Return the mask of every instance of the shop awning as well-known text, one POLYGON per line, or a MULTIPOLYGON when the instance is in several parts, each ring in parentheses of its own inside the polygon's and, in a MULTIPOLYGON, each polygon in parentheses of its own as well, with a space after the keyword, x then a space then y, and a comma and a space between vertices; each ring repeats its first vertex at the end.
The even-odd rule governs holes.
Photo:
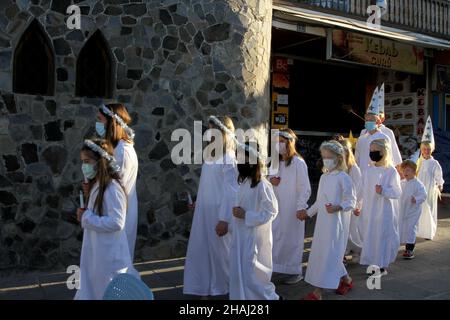
POLYGON ((294 23, 305 22, 326 27, 342 28, 378 36, 386 37, 394 40, 413 44, 427 48, 443 49, 450 50, 450 41, 429 36, 422 34, 385 26, 381 25, 380 29, 371 28, 367 26, 366 22, 341 16, 329 14, 297 7, 286 4, 273 3, 273 17, 275 26, 281 26, 283 22, 289 22, 294 23))

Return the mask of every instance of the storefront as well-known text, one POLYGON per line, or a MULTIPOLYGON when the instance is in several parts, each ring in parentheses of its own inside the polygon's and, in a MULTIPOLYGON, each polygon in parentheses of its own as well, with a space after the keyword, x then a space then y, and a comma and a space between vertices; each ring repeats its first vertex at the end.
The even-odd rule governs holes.
POLYGON ((407 158, 415 151, 422 135, 427 115, 432 113, 433 97, 431 92, 429 62, 433 52, 414 42, 407 42, 330 25, 323 25, 285 12, 279 15, 274 14, 272 37, 272 128, 289 127, 296 132, 299 138, 299 148, 308 163, 313 182, 317 182, 320 173, 316 168, 316 163, 319 159, 318 147, 322 141, 329 139, 335 134, 341 134, 347 137, 351 131, 356 138, 364 127, 363 118, 375 87, 385 83, 385 101, 386 123, 395 132, 403 157, 407 158))

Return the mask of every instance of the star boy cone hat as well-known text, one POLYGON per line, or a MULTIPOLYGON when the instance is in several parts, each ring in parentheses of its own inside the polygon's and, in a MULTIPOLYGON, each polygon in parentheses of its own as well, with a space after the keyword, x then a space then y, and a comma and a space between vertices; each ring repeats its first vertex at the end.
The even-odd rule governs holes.
POLYGON ((432 117, 428 116, 424 132, 422 138, 421 142, 428 142, 432 145, 433 149, 435 146, 435 142, 433 128, 431 118, 432 117))
POLYGON ((378 116, 379 112, 378 95, 378 88, 376 87, 373 93, 371 101, 367 110, 367 114, 371 114, 376 115, 378 116))

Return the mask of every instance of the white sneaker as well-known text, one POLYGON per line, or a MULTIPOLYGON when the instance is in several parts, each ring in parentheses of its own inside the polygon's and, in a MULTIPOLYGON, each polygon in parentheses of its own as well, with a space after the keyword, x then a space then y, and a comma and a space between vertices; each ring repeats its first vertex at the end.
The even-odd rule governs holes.
POLYGON ((301 275, 293 275, 284 280, 284 284, 291 285, 297 284, 298 283, 303 280, 303 276, 301 275))

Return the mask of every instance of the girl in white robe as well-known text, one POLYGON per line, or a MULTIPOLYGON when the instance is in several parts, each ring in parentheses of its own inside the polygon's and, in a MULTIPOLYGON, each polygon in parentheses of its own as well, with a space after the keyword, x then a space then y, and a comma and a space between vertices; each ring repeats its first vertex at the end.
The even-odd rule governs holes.
POLYGON ((437 160, 432 157, 433 147, 429 142, 421 142, 421 156, 418 162, 418 178, 425 186, 427 193, 427 199, 422 206, 422 213, 419 220, 417 236, 423 238, 432 240, 436 234, 437 224, 438 199, 443 189, 444 182, 442 168, 437 160))
POLYGON ((364 173, 361 187, 358 193, 358 206, 357 213, 361 215, 361 226, 363 238, 363 245, 360 260, 360 264, 365 265, 374 265, 380 268, 381 275, 387 274, 387 268, 396 258, 400 242, 398 228, 398 200, 401 195, 400 175, 392 164, 390 153, 390 141, 383 139, 372 141, 370 148, 370 156, 372 163, 364 173))
POLYGON ((139 278, 132 265, 125 229, 125 224, 127 208, 127 198, 123 188, 120 184, 118 174, 118 167, 114 163, 113 158, 108 155, 112 153, 112 147, 105 140, 87 142, 80 153, 83 164, 83 172, 93 183, 88 200, 88 207, 78 209, 77 216, 84 230, 80 266, 80 286, 75 295, 76 300, 98 300, 102 299, 106 288, 113 278, 120 273, 129 273, 139 278), (98 148, 92 147, 94 143, 98 148))
POLYGON ((138 158, 133 144, 134 132, 128 125, 131 121, 131 118, 123 104, 108 104, 100 107, 97 117, 96 130, 99 136, 106 139, 114 148, 114 156, 120 168, 120 181, 124 188, 127 195, 128 205, 125 226, 129 247, 131 259, 133 260, 134 256, 135 246, 137 234, 138 218, 138 202, 136 188, 138 169, 138 158))
MULTIPOLYGON (((355 160, 352 149, 352 146, 349 140, 342 137, 339 137, 337 140, 341 143, 344 148, 345 152, 345 158, 348 170, 347 172, 351 178, 353 183, 354 190, 359 190, 362 180, 362 176, 361 171, 355 160)), ((347 245, 346 254, 352 254, 352 261, 359 259, 360 254, 362 246, 362 241, 360 233, 360 229, 359 216, 352 214, 351 216, 349 232, 348 244, 347 245)))
POLYGON ((223 116, 222 121, 226 128, 218 126, 218 118, 212 118, 217 122, 209 121, 209 129, 219 129, 225 143, 225 155, 214 160, 206 160, 202 167, 193 220, 189 239, 184 272, 184 283, 183 294, 196 295, 203 297, 225 295, 229 293, 229 254, 231 237, 228 231, 231 220, 232 208, 235 202, 237 190, 237 173, 234 147, 231 136, 234 130, 232 119, 223 116))
POLYGON ((261 164, 259 160, 256 164, 250 164, 247 156, 246 163, 238 164, 239 178, 240 184, 236 204, 233 210, 232 235, 230 254, 230 300, 278 300, 279 296, 275 293, 275 285, 271 282, 272 270, 272 222, 278 214, 278 203, 271 184, 261 174, 261 164))
MULTIPOLYGON (((311 188, 308 173, 308 169, 304 160, 300 157, 295 148, 296 135, 291 129, 281 129, 278 139, 279 151, 280 157, 278 172, 270 177, 270 181, 274 187, 274 191, 278 202, 278 214, 272 225, 273 241, 273 271, 278 273, 292 275, 285 280, 285 284, 294 284, 299 282, 302 278, 302 262, 304 247, 304 241, 305 223, 296 218, 296 213, 309 207, 307 203, 311 193, 311 188)), ((272 167, 270 171, 274 171, 272 167)))
POLYGON ((356 196, 350 176, 345 172, 347 168, 344 160, 345 152, 341 144, 336 141, 323 142, 320 149, 324 165, 324 173, 320 179, 316 202, 306 211, 301 211, 298 215, 299 219, 304 220, 317 214, 317 219, 305 277, 305 281, 317 288, 304 299, 309 300, 322 300, 322 289, 337 289, 336 293, 344 295, 353 288, 353 282, 344 265, 343 260, 348 240, 350 221, 350 217, 356 205, 356 196))
POLYGON ((422 204, 426 201, 427 195, 424 185, 416 178, 417 166, 412 160, 407 160, 402 163, 401 168, 402 174, 405 179, 401 180, 402 190, 402 194, 399 203, 399 223, 400 243, 405 245, 405 251, 402 256, 406 259, 410 259, 414 258, 414 249, 416 240, 417 228, 418 223, 422 210, 422 204))

